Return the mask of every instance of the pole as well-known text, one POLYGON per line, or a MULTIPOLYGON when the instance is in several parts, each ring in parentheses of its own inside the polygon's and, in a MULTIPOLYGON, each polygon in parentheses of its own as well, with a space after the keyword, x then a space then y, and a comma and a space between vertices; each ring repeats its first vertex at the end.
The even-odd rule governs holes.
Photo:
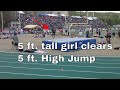
POLYGON ((2 23, 1 21, 2 25, 1 36, 3 33, 2 34, 3 31, 3 27, 4 29, 3 24, 3 13, 1 11, 1 19, 2 23))
POLYGON ((65 31, 67 29, 67 25, 66 18, 66 10, 65 12, 65 31))
POLYGON ((19 30, 21 30, 21 22, 20 15, 20 11, 19 13, 19 30))
POLYGON ((15 21, 16 19, 17 14, 16 16, 16 10, 15 13, 15 21))
POLYGON ((88 23, 88 11, 86 11, 87 13, 87 25, 88 23))
POLYGON ((69 27, 69 38, 71 35, 70 30, 72 25, 72 23, 69 27))
POLYGON ((65 27, 66 25, 66 10, 65 12, 65 27))
POLYGON ((1 12, 2 24, 2 33, 4 28, 3 25, 3 13, 1 12))
POLYGON ((93 11, 93 17, 95 17, 95 11, 93 11))
POLYGON ((88 31, 87 25, 88 23, 88 11, 86 11, 87 15, 86 18, 87 16, 87 23, 85 27, 84 33, 84 35, 86 31, 88 31))

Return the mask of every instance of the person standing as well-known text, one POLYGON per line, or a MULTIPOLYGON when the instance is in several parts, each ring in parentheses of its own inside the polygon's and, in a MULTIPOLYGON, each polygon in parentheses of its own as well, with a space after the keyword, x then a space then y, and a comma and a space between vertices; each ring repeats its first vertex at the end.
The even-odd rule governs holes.
POLYGON ((52 29, 52 38, 54 39, 55 38, 56 30, 54 29, 52 29))
POLYGON ((101 32, 100 28, 98 31, 99 35, 100 38, 101 32))
POLYGON ((12 41, 12 45, 15 46, 16 50, 18 50, 18 46, 19 40, 17 34, 18 33, 14 33, 14 34, 15 35, 10 38, 14 41, 12 41))
POLYGON ((79 36, 82 37, 83 37, 83 33, 81 29, 79 32, 79 36))
POLYGON ((86 34, 86 38, 89 38, 89 31, 87 29, 86 34))
POLYGON ((43 36, 45 39, 46 31, 46 30, 43 30, 43 36))
POLYGON ((23 34, 23 29, 21 27, 20 34, 23 34))
POLYGON ((119 39, 120 37, 120 31, 119 29, 118 33, 119 39))
POLYGON ((111 39, 110 41, 111 35, 112 34, 108 31, 107 30, 106 39, 107 43, 110 44, 111 44, 111 39))
POLYGON ((115 31, 112 32, 113 38, 115 38, 115 31))

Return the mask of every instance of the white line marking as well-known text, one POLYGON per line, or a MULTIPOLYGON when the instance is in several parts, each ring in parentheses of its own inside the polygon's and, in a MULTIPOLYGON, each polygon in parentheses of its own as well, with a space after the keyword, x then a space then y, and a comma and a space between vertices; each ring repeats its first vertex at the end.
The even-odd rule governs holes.
MULTIPOLYGON (((114 72, 102 72, 90 71, 84 71, 72 70, 62 70, 62 71, 69 72, 76 72, 89 73, 96 73, 109 74, 120 74, 120 73, 114 72)), ((0 67, 7 68, 5 67, 11 68, 15 68, 16 70, 16 68, 29 69, 39 69, 43 70, 56 71, 60 71, 59 69, 51 69, 39 68, 34 68, 22 67, 18 67, 6 66, 0 66, 0 67)))
POLYGON ((52 65, 53 67, 53 65, 57 66, 61 66, 72 67, 88 67, 101 68, 120 68, 120 67, 104 67, 92 66, 84 66, 72 65, 60 65, 56 64, 58 65, 52 64, 46 64, 34 63, 25 63, 21 62, 23 63, 18 62, 14 62, 4 61, 0 61, 0 62, 7 63, 13 63, 24 64, 28 64, 28 65, 32 64, 33 66, 33 64, 46 65, 52 65))
MULTIPOLYGON (((104 67, 92 66, 83 66, 73 65, 54 65, 56 66, 68 66, 72 67, 70 66, 79 67, 88 67, 101 68, 120 68, 120 67, 104 67)), ((13 63, 26 64, 30 64, 28 65, 33 64, 46 65, 52 65, 52 66, 55 64, 46 64, 34 63, 25 63, 21 62, 23 63, 18 62, 14 62, 4 61, 0 61, 0 62, 7 63, 13 63)))
POLYGON ((20 73, 16 73, 8 72, 0 72, 0 73, 9 74, 13 74, 26 75, 33 76, 37 76, 50 77, 56 77, 61 78, 59 77, 68 78, 72 78, 75 79, 73 78, 80 79, 99 79, 97 78, 91 78, 79 77, 75 77, 65 76, 61 76, 49 75, 45 75, 33 74, 20 73))

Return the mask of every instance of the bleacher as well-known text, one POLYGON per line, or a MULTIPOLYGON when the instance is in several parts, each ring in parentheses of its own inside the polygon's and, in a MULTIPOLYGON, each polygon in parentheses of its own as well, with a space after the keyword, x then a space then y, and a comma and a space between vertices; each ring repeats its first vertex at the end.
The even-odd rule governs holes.
MULTIPOLYGON (((29 13, 25 13, 27 14, 21 15, 22 28, 23 27, 26 25, 33 24, 39 24, 37 22, 33 21, 33 17, 34 18, 39 21, 39 22, 45 24, 43 23, 48 24, 49 28, 52 29, 50 28, 59 29, 63 29, 65 25, 65 17, 63 16, 49 16, 44 14, 38 15, 35 16, 29 13)), ((105 23, 104 23, 100 20, 96 18, 91 18, 93 19, 88 19, 88 25, 91 25, 91 28, 108 28, 109 25, 105 23)), ((81 17, 77 18, 79 17, 67 16, 66 18, 66 22, 69 23, 86 23, 87 21, 87 17, 81 17)))

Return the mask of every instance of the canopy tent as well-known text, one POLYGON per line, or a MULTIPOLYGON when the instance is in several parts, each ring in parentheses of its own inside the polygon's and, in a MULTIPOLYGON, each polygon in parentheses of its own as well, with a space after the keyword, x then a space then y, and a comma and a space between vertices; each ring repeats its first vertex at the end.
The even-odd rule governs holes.
POLYGON ((93 18, 92 17, 88 17, 87 16, 88 20, 93 20, 93 18))
POLYGON ((27 28, 30 29, 40 27, 37 25, 27 25, 23 28, 27 28))
POLYGON ((95 20, 99 18, 96 17, 91 17, 95 20))
POLYGON ((64 14, 60 14, 60 16, 67 16, 64 14))
POLYGON ((26 14, 22 11, 16 11, 20 14, 26 14))
POLYGON ((51 14, 47 14, 45 15, 52 16, 57 16, 59 15, 51 14))
POLYGON ((79 16, 70 16, 73 18, 82 18, 79 16))

